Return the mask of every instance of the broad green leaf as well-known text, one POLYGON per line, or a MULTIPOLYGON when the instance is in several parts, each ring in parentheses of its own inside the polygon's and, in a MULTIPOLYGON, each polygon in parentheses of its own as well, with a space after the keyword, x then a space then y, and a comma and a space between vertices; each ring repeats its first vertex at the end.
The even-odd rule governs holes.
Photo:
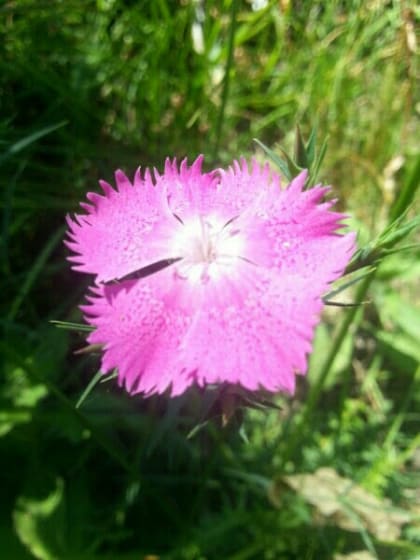
POLYGON ((4 409, 0 411, 0 437, 4 436, 8 433, 16 426, 20 424, 28 423, 31 419, 32 415, 32 410, 8 410, 4 409))
POLYGON ((5 560, 33 560, 33 556, 26 550, 24 546, 19 540, 12 526, 9 526, 9 520, 5 520, 0 525, 0 532, 1 554, 5 560))
POLYGON ((392 324, 398 327, 415 340, 420 341, 420 307, 417 307, 407 301, 397 292, 386 292, 379 303, 378 310, 383 324, 392 324))
POLYGON ((377 339, 386 347, 395 365, 399 365, 404 371, 407 367, 409 363, 403 363, 400 356, 401 354, 410 358, 416 362, 420 362, 420 348, 418 339, 414 339, 401 332, 392 332, 378 331, 376 334, 377 339))

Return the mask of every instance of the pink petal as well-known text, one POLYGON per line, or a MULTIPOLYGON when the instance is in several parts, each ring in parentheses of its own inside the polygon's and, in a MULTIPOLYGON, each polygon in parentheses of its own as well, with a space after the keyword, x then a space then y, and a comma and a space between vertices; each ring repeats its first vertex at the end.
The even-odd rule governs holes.
POLYGON ((102 371, 106 372, 118 367, 118 382, 131 393, 141 393, 145 394, 162 393, 170 387, 173 395, 182 393, 193 381, 185 370, 179 358, 178 349, 184 335, 191 321, 191 316, 172 304, 176 294, 168 291, 168 272, 164 271, 151 278, 146 278, 141 281, 125 282, 121 285, 104 287, 91 298, 90 304, 82 308, 89 323, 97 327, 95 331, 89 335, 88 342, 104 344, 104 353, 102 363, 102 371))
POLYGON ((76 257, 69 257, 77 265, 73 268, 97 275, 97 281, 109 281, 121 277, 158 260, 170 257, 170 239, 180 225, 168 209, 164 185, 153 185, 149 173, 143 179, 137 173, 134 186, 120 170, 116 175, 118 191, 114 191, 108 184, 102 183, 105 192, 104 196, 92 193, 87 194, 91 204, 87 215, 77 215, 73 218, 68 217, 70 248, 76 253, 76 257))
POLYGON ((342 227, 341 223, 345 216, 329 210, 334 201, 318 203, 330 189, 323 187, 315 187, 306 191, 302 190, 306 177, 306 172, 303 172, 285 189, 260 198, 260 200, 236 222, 238 229, 243 230, 246 240, 246 251, 244 256, 255 264, 275 270, 280 274, 298 276, 307 279, 310 286, 320 294, 326 290, 328 283, 333 281, 342 274, 354 251, 355 245, 355 234, 342 235, 337 233, 342 227))
POLYGON ((238 384, 250 390, 261 388, 271 391, 294 391, 296 373, 305 371, 307 364, 306 355, 310 352, 314 326, 321 308, 321 300, 306 290, 305 280, 282 278, 244 262, 237 275, 217 283, 198 284, 192 289, 185 280, 180 280, 172 271, 166 270, 139 282, 127 282, 123 285, 104 288, 102 293, 83 309, 88 321, 98 328, 89 336, 89 342, 104 344, 103 372, 118 368, 119 381, 129 392, 146 394, 161 393, 170 388, 172 395, 180 394, 191 384, 227 383, 238 384))
POLYGON ((188 386, 221 383, 239 384, 249 390, 294 391, 296 374, 305 374, 315 327, 322 309, 322 298, 330 283, 341 275, 354 250, 355 234, 340 234, 344 215, 330 210, 335 201, 322 202, 329 188, 320 186, 304 191, 306 173, 302 173, 283 190, 277 175, 254 161, 250 166, 242 159, 226 171, 201 172, 202 156, 189 167, 184 159, 178 168, 176 161, 166 160, 164 174, 137 171, 132 184, 122 172, 116 172, 117 191, 105 182, 101 184, 104 195, 88 194, 87 214, 67 218, 69 229, 67 247, 76 254, 68 258, 77 270, 97 274, 97 282, 120 278, 150 263, 180 256, 182 260, 168 268, 137 281, 125 281, 118 285, 94 287, 83 310, 87 321, 97 329, 89 335, 88 342, 104 344, 102 372, 117 368, 119 382, 130 392, 148 395, 168 391, 173 395, 181 394, 188 386))
POLYGON ((190 217, 203 214, 211 210, 213 200, 217 186, 215 173, 203 173, 201 169, 203 161, 203 156, 198 156, 189 168, 185 159, 180 163, 179 170, 176 160, 171 161, 168 157, 165 163, 165 171, 163 175, 157 177, 156 184, 164 187, 167 193, 169 205, 172 212, 182 220, 186 220, 190 217))

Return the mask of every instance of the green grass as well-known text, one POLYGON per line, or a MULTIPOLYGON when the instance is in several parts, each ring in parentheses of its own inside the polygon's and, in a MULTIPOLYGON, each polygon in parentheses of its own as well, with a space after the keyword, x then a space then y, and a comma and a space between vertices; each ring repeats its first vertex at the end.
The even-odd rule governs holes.
POLYGON ((139 559, 153 553, 166 560, 339 559, 353 551, 365 551, 376 559, 413 560, 420 557, 418 487, 420 334, 418 196, 420 155, 416 138, 419 102, 415 79, 418 72, 413 31, 420 14, 414 3, 398 1, 268 2, 265 8, 253 12, 250 3, 232 0, 206 1, 202 9, 193 1, 89 0, 51 1, 21 0, 0 5, 0 75, 1 325, 0 450, 2 458, 0 529, 2 556, 8 559, 139 559), (328 137, 328 149, 320 171, 320 180, 332 184, 341 209, 351 214, 351 225, 359 231, 360 255, 353 268, 374 264, 363 279, 335 297, 368 302, 352 308, 328 307, 317 334, 308 377, 301 380, 294 399, 278 398, 279 409, 241 409, 224 428, 207 417, 221 412, 219 396, 210 392, 204 397, 193 391, 178 400, 129 398, 109 380, 84 393, 98 369, 98 356, 73 354, 84 345, 84 333, 57 327, 81 321, 78 309, 88 282, 69 270, 62 239, 65 213, 74 211, 88 190, 96 190, 99 177, 109 181, 118 166, 133 174, 138 165, 162 167, 165 156, 190 157, 204 152, 207 166, 223 165, 242 154, 264 156, 254 137, 280 155, 279 145, 292 151, 296 122, 306 139, 316 123, 319 142, 328 137), (311 500, 292 485, 300 473, 312 473, 314 489, 332 494, 311 500), (346 491, 334 493, 319 473, 326 466, 347 481, 346 491), (349 487, 360 488, 380 501, 362 512, 349 487), (202 32, 203 46, 191 42, 192 24, 202 32), (387 517, 389 539, 383 536, 378 510, 387 517), (335 515, 323 514, 325 503, 338 506, 335 515))

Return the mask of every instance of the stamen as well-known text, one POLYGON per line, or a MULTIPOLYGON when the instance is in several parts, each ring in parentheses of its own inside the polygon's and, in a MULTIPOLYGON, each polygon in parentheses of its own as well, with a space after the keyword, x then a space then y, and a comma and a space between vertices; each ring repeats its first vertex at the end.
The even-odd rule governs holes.
POLYGON ((216 215, 200 215, 185 223, 183 228, 176 233, 172 251, 183 256, 183 261, 176 266, 176 276, 186 278, 193 283, 199 282, 206 283, 210 280, 220 278, 221 275, 228 274, 229 266, 235 266, 244 248, 244 240, 241 235, 242 231, 239 227, 233 228, 229 226, 240 216, 234 216, 225 222, 221 221, 216 215))
POLYGON ((183 220, 177 215, 178 214, 172 213, 176 220, 177 219, 183 226, 184 224, 183 220))
POLYGON ((140 279, 156 273, 164 269, 181 260, 182 260, 182 257, 175 258, 170 258, 157 261, 139 269, 121 277, 102 283, 105 285, 109 285, 118 283, 127 280, 140 279))
POLYGON ((229 226, 232 223, 237 219, 239 218, 239 214, 238 216, 235 216, 230 219, 223 225, 222 230, 229 226))

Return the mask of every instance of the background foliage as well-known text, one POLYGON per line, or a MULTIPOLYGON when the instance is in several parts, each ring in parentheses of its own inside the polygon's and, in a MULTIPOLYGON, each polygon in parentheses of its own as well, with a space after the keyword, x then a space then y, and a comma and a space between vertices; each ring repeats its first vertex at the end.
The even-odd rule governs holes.
POLYGON ((172 0, 9 0, 0 4, 0 44, 1 324, 0 451, 2 456, 0 527, 1 556, 8 559, 214 559, 411 559, 420 558, 419 493, 419 303, 420 249, 415 229, 420 162, 415 128, 420 104, 415 86, 418 68, 415 26, 420 14, 414 2, 376 0, 306 1, 172 0), (369 303, 351 309, 328 308, 317 335, 308 378, 301 382, 295 399, 278 398, 279 409, 244 410, 222 429, 217 417, 220 395, 191 393, 177 400, 128 398, 110 381, 95 386, 78 409, 76 403, 98 368, 98 357, 73 354, 83 343, 83 334, 53 327, 49 320, 80 321, 78 309, 87 281, 69 270, 62 243, 64 218, 102 177, 111 181, 114 169, 121 166, 131 175, 139 164, 161 166, 166 155, 192 158, 202 151, 210 167, 256 151, 255 136, 274 150, 278 143, 290 150, 297 121, 305 138, 316 122, 320 139, 329 136, 328 150, 320 173, 352 217, 367 265, 377 247, 389 250, 381 264, 367 275, 338 298, 369 303), (396 239, 409 222, 410 236, 395 246, 396 239), (402 219, 390 230, 385 228, 400 215, 402 219))

